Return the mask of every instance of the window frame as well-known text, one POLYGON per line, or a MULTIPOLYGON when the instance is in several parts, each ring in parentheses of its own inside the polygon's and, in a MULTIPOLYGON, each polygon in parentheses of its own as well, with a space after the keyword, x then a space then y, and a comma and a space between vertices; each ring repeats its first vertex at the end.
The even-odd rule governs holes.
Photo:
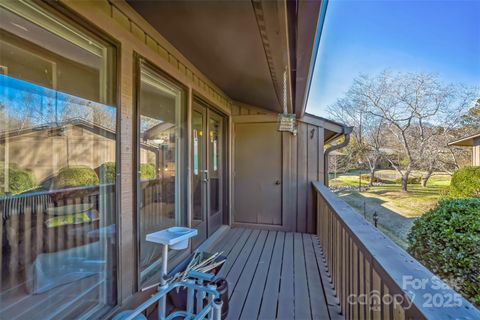
POLYGON ((113 279, 115 279, 114 290, 111 290, 116 294, 112 298, 114 302, 108 309, 102 308, 92 313, 90 312, 85 313, 82 317, 89 316, 101 317, 107 316, 116 310, 121 303, 122 272, 121 263, 121 257, 131 253, 121 247, 120 236, 121 228, 120 224, 122 211, 121 204, 121 138, 122 134, 121 125, 122 104, 120 83, 121 85, 121 67, 122 49, 121 42, 108 33, 97 26, 92 22, 79 15, 65 4, 57 1, 46 1, 32 0, 32 3, 43 10, 52 17, 63 20, 75 29, 87 34, 96 40, 111 48, 105 58, 110 69, 106 75, 108 84, 111 86, 110 99, 110 105, 116 108, 115 127, 116 127, 115 156, 116 170, 114 211, 115 227, 115 258, 114 262, 116 267, 113 279))
MULTIPOLYGON (((145 290, 158 281, 152 277, 148 278, 142 280, 140 261, 141 231, 140 211, 139 198, 141 194, 140 177, 139 178, 140 166, 140 102, 141 76, 142 66, 146 67, 156 74, 163 81, 181 91, 182 93, 180 104, 181 127, 180 132, 180 149, 176 152, 180 152, 180 178, 179 176, 180 185, 177 190, 180 194, 174 196, 180 200, 175 205, 181 212, 174 212, 181 222, 176 221, 176 225, 189 226, 188 207, 188 195, 189 173, 188 162, 189 152, 188 148, 189 112, 189 92, 188 87, 174 78, 153 62, 149 60, 135 50, 133 56, 134 64, 133 81, 134 85, 133 96, 133 128, 134 136, 132 136, 134 152, 134 166, 132 170, 133 184, 134 194, 133 198, 135 211, 135 224, 134 229, 136 233, 135 242, 135 259, 136 291, 139 292, 145 290)), ((190 252, 190 246, 189 248, 169 255, 169 261, 173 265, 185 258, 190 252)))

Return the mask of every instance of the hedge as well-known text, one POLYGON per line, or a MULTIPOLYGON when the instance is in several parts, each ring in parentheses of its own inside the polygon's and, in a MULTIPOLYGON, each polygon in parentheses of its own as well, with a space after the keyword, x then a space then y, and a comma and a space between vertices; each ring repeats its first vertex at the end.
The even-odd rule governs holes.
MULTIPOLYGON (((407 180, 407 184, 420 184, 421 180, 421 177, 409 176, 407 180)), ((401 184, 402 182, 402 178, 397 178, 395 181, 396 183, 401 184)))
MULTIPOLYGON (((363 181, 369 182, 370 180, 370 175, 369 173, 365 173, 360 175, 360 179, 363 181)), ((373 181, 375 183, 386 183, 389 181, 386 181, 376 176, 374 176, 373 181)))
POLYGON ((434 273, 448 282, 453 281, 458 285, 457 290, 480 307, 480 273, 479 269, 480 263, 480 199, 467 198, 465 199, 446 199, 440 200, 437 206, 415 221, 408 236, 409 246, 408 251, 418 260, 434 273))
POLYGON ((71 187, 80 186, 86 186, 97 185, 99 184, 99 180, 98 176, 95 171, 91 168, 84 166, 79 166, 77 167, 68 167, 60 169, 59 173, 54 177, 54 187, 57 188, 71 187))
MULTIPOLYGON (((102 179, 103 176, 105 180, 104 183, 115 183, 116 173, 116 168, 114 162, 104 162, 98 169, 99 175, 102 179)), ((140 179, 145 180, 153 179, 156 177, 156 173, 155 164, 146 163, 144 164, 140 164, 140 179)))
POLYGON ((103 183, 107 183, 110 184, 115 183, 116 179, 116 167, 115 162, 106 162, 101 165, 98 167, 99 176, 103 183))
POLYGON ((468 166, 462 168, 458 170, 453 174, 450 186, 450 196, 455 197, 471 197, 480 198, 480 166, 468 166))
MULTIPOLYGON (((8 169, 8 174, 9 194, 18 194, 35 188, 37 185, 34 178, 32 173, 30 170, 22 169, 18 168, 14 166, 10 166, 8 169)), ((0 193, 1 195, 5 194, 4 186, 5 176, 5 172, 3 168, 0 171, 0 182, 1 180, 0 193)))
POLYGON ((144 163, 146 164, 140 164, 140 177, 142 180, 146 180, 153 179, 156 177, 156 169, 154 164, 148 163, 144 163))

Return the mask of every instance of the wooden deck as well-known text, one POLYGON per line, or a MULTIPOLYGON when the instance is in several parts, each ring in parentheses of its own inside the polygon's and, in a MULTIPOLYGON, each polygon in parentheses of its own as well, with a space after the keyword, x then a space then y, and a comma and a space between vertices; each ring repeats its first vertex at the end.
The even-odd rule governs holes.
POLYGON ((340 319, 333 294, 324 270, 318 239, 315 235, 308 234, 237 228, 232 228, 206 251, 213 252, 222 251, 227 260, 219 276, 227 279, 229 287, 229 310, 228 319, 340 319))

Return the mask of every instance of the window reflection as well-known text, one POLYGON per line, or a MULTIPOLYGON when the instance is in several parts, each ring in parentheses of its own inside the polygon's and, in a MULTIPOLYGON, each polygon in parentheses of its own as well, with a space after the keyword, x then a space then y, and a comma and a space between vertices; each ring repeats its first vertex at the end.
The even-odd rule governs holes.
POLYGON ((204 194, 203 187, 205 175, 204 170, 204 114, 194 109, 192 117, 193 149, 193 203, 192 224, 193 228, 199 226, 205 219, 203 200, 204 194))
POLYGON ((140 249, 140 267, 142 282, 153 276, 158 269, 161 255, 161 246, 145 241, 147 234, 164 229, 168 227, 181 224, 181 214, 182 210, 180 201, 181 173, 182 150, 181 137, 182 121, 183 117, 182 110, 183 91, 161 77, 155 71, 142 64, 138 107, 140 116, 139 123, 140 130, 139 157, 139 186, 140 249))
POLYGON ((111 74, 111 48, 31 3, 13 2, 0 2, 0 212, 2 219, 0 226, 1 246, 0 319, 30 318, 70 318, 100 314, 115 304, 115 207, 116 109, 111 105, 113 86, 106 74, 111 74))
POLYGON ((219 165, 221 150, 220 152, 221 144, 220 138, 221 132, 221 127, 220 123, 217 119, 211 118, 209 120, 210 130, 209 134, 210 152, 210 186, 210 215, 218 213, 220 209, 221 203, 220 204, 221 199, 220 195, 221 189, 221 174, 219 171, 219 165))

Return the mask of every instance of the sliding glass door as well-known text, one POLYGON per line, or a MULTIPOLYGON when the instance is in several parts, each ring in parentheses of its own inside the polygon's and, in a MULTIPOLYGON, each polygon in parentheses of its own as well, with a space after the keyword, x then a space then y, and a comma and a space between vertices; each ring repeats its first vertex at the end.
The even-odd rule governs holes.
POLYGON ((185 119, 185 91, 167 79, 154 69, 142 62, 139 69, 139 82, 137 108, 138 118, 137 122, 138 128, 137 153, 138 164, 137 171, 137 203, 139 222, 139 257, 140 279, 142 284, 149 280, 160 270, 161 245, 150 243, 145 240, 147 234, 177 225, 184 225, 185 201, 185 185, 184 181, 186 164, 184 160, 185 150, 185 144, 182 137, 185 119))
POLYGON ((193 206, 192 221, 192 226, 198 230, 199 234, 194 241, 194 245, 197 245, 215 232, 223 224, 224 206, 224 174, 225 170, 224 141, 224 118, 219 114, 214 111, 198 100, 195 100, 193 106, 192 117, 193 183, 192 188, 193 192, 192 197, 193 206))
POLYGON ((0 215, 2 219, 0 226, 1 251, 0 270, 0 319, 22 319, 100 317, 116 304, 116 180, 117 110, 115 106, 115 48, 75 23, 34 2, 20 1, 0 1, 0 215))
POLYGON ((193 170, 192 193, 192 202, 193 206, 191 227, 198 229, 198 236, 193 239, 194 246, 196 246, 207 238, 207 208, 206 204, 207 190, 207 181, 208 177, 206 169, 207 158, 206 145, 207 133, 206 129, 207 109, 197 103, 194 103, 192 113, 192 132, 193 170))

